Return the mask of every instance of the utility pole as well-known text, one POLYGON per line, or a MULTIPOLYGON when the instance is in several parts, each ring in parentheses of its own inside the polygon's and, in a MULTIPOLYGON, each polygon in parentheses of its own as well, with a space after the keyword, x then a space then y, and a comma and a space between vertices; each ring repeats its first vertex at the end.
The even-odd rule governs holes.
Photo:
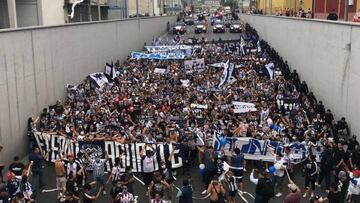
POLYGON ((312 0, 312 18, 314 18, 315 12, 315 0, 312 0))
POLYGON ((155 16, 155 0, 152 0, 153 4, 153 16, 155 16))
POLYGON ((344 9, 345 7, 344 14, 344 21, 348 21, 348 12, 349 0, 345 0, 345 5, 344 9))
POLYGON ((98 21, 101 21, 101 11, 100 4, 100 0, 97 0, 98 16, 98 21))
POLYGON ((136 16, 138 19, 139 15, 139 0, 136 0, 136 16))
POLYGON ((91 7, 91 0, 89 0, 88 7, 88 14, 89 22, 93 21, 92 20, 92 16, 91 7))

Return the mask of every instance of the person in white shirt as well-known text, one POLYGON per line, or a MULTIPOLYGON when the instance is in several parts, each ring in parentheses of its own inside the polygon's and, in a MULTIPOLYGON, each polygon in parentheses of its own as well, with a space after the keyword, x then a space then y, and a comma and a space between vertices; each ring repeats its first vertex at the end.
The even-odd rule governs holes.
POLYGON ((275 185, 275 187, 278 191, 275 195, 276 197, 280 197, 282 196, 281 189, 283 187, 281 187, 285 177, 286 164, 285 166, 286 161, 281 153, 277 153, 276 155, 271 147, 272 146, 268 146, 269 152, 271 154, 274 156, 274 166, 276 169, 276 170, 273 175, 273 181, 275 185))
POLYGON ((142 159, 142 169, 146 191, 148 191, 148 188, 153 178, 153 174, 155 170, 154 163, 154 159, 155 159, 154 155, 154 151, 151 147, 151 145, 148 145, 144 147, 141 152, 140 155, 142 159))
POLYGON ((344 164, 343 164, 346 171, 349 175, 350 180, 349 183, 347 197, 348 202, 355 203, 360 203, 360 170, 354 170, 351 172, 348 167, 344 164))
POLYGON ((115 202, 118 203, 130 203, 134 202, 134 197, 132 193, 128 192, 128 189, 126 185, 123 185, 122 188, 122 192, 118 193, 118 194, 115 199, 115 202))

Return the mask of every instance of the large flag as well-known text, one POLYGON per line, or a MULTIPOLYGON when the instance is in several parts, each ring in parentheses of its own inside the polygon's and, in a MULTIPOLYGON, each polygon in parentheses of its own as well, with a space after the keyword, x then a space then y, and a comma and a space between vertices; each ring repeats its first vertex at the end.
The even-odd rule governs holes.
POLYGON ((261 52, 261 50, 260 41, 258 39, 257 46, 257 52, 261 52))
POLYGON ((274 63, 271 62, 271 63, 266 64, 265 66, 269 74, 271 80, 275 79, 274 78, 274 63))
POLYGON ((116 78, 117 77, 116 70, 115 66, 113 65, 113 61, 111 64, 107 63, 106 63, 104 72, 107 77, 108 75, 108 78, 112 80, 116 78))
POLYGON ((224 65, 224 69, 221 77, 220 82, 218 86, 219 87, 220 87, 224 84, 225 84, 226 81, 228 77, 229 72, 228 68, 229 70, 229 59, 224 65))
POLYGON ((108 83, 108 80, 104 73, 96 72, 98 73, 93 73, 88 76, 93 82, 95 82, 98 87, 101 88, 106 84, 108 83))
POLYGON ((235 66, 233 63, 230 63, 229 66, 228 76, 227 79, 232 76, 233 71, 235 66))

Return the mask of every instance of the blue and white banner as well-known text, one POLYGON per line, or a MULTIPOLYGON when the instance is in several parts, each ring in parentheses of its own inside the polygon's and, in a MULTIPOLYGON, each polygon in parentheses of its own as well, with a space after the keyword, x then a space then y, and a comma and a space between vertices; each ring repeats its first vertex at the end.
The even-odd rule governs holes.
POLYGON ((186 45, 174 45, 172 46, 145 46, 145 47, 148 52, 153 52, 151 53, 157 52, 155 53, 160 52, 170 52, 176 50, 185 50, 192 49, 192 46, 186 45))
POLYGON ((167 60, 174 59, 172 60, 179 59, 185 59, 185 54, 181 52, 174 52, 166 53, 168 52, 160 53, 152 53, 136 52, 132 52, 131 54, 131 58, 134 59, 148 59, 163 60, 167 60))
MULTIPOLYGON (((38 132, 34 132, 33 134, 40 152, 44 155, 50 150, 48 161, 54 162, 60 154, 74 154, 76 157, 79 152, 83 154, 87 153, 92 159, 96 156, 100 156, 104 157, 106 151, 109 157, 109 160, 106 164, 106 170, 110 172, 116 157, 120 158, 120 170, 124 172, 127 166, 131 167, 133 172, 142 172, 142 161, 140 154, 141 150, 145 147, 154 149, 156 159, 154 159, 154 166, 156 170, 160 168, 160 162, 168 158, 171 151, 174 149, 174 155, 171 161, 172 165, 172 168, 177 168, 182 167, 182 153, 177 145, 178 144, 169 144, 160 143, 156 144, 136 143, 123 144, 113 141, 107 141, 103 140, 97 141, 81 141, 73 142, 72 140, 60 135, 50 135, 46 133, 38 132)), ((76 158, 82 158, 81 156, 76 158)))
POLYGON ((204 71, 206 67, 205 64, 204 58, 200 58, 202 59, 186 60, 184 62, 185 72, 187 73, 200 72, 204 71))
POLYGON ((106 84, 109 82, 107 78, 104 73, 96 72, 98 73, 93 73, 88 76, 91 80, 95 82, 99 88, 101 88, 106 84))
POLYGON ((259 140, 251 138, 245 137, 226 137, 225 139, 221 133, 215 133, 214 135, 213 142, 214 150, 217 151, 224 149, 225 155, 230 156, 232 155, 232 151, 235 147, 239 148, 244 155, 246 160, 261 160, 270 162, 274 161, 274 156, 268 152, 270 146, 275 153, 284 153, 285 147, 289 147, 291 151, 291 156, 295 164, 299 163, 303 161, 307 158, 308 153, 306 145, 299 142, 287 143, 280 142, 267 140, 259 140))

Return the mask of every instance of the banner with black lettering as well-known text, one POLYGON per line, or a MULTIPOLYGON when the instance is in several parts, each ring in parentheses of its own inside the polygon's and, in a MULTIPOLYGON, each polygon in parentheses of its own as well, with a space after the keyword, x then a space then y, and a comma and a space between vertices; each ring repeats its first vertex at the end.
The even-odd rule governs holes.
POLYGON ((297 110, 299 109, 299 100, 297 98, 283 97, 285 98, 277 99, 276 104, 277 104, 277 108, 282 111, 286 111, 297 110))
MULTIPOLYGON (((106 166, 106 170, 110 172, 116 157, 120 157, 121 170, 125 172, 126 167, 130 166, 133 172, 142 172, 142 163, 140 153, 143 148, 147 145, 155 150, 155 155, 154 163, 155 169, 158 169, 161 161, 165 161, 169 156, 171 151, 174 150, 174 155, 171 160, 172 168, 177 168, 182 167, 182 154, 180 150, 181 147, 177 144, 166 144, 161 143, 155 144, 137 143, 121 144, 114 141, 81 141, 73 142, 65 137, 58 135, 51 135, 41 132, 34 132, 33 135, 39 148, 41 153, 44 155, 50 150, 48 161, 54 162, 60 154, 74 154, 75 156, 80 152, 83 154, 87 153, 91 159, 97 156, 105 157, 105 151, 107 151, 109 157, 109 161, 106 166)), ((91 167, 86 169, 91 170, 91 167)))
POLYGON ((185 71, 186 73, 201 72, 205 70, 205 63, 204 58, 200 58, 202 59, 186 60, 184 62, 185 71))

